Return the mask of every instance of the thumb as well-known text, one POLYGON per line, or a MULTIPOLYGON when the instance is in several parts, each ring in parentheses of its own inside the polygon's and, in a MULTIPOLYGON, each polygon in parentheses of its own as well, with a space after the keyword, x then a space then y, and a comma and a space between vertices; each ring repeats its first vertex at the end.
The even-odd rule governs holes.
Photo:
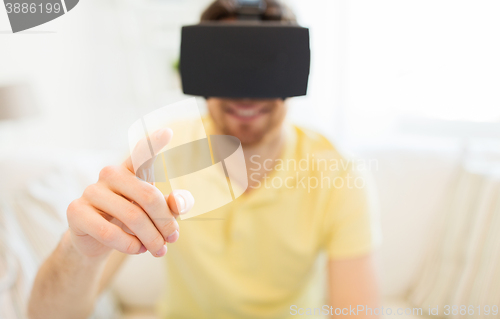
POLYGON ((194 204, 194 197, 189 191, 185 190, 178 189, 173 191, 166 197, 167 203, 173 216, 177 218, 178 214, 184 214, 188 212, 193 208, 194 204))

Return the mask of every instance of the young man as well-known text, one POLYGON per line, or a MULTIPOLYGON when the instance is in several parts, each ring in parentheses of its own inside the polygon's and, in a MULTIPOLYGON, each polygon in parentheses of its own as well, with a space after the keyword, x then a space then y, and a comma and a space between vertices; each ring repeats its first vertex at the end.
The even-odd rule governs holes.
MULTIPOLYGON (((237 136, 243 145, 249 181, 247 192, 230 204, 205 214, 211 221, 179 222, 175 218, 193 208, 194 200, 188 191, 177 190, 165 197, 155 186, 135 178, 130 158, 120 166, 103 168, 97 183, 89 186, 81 197, 68 206, 69 228, 56 249, 41 267, 34 284, 29 306, 30 318, 85 318, 91 313, 96 298, 107 285, 127 254, 138 254, 148 251, 155 257, 166 257, 166 293, 158 305, 162 318, 283 318, 299 314, 331 314, 354 315, 353 309, 378 307, 378 293, 372 257, 374 243, 370 211, 369 195, 363 183, 355 183, 356 171, 337 163, 345 161, 327 140, 319 134, 284 123, 287 107, 282 99, 226 99, 209 97, 207 101, 209 115, 203 120, 207 134, 221 134, 237 136), (319 169, 320 159, 329 165, 319 169), (322 276, 325 265, 328 277, 322 276), (128 227, 136 236, 125 231, 128 227)), ((233 1, 218 0, 202 14, 202 20, 229 20, 235 17, 233 1)), ((275 1, 269 1, 264 19, 293 20, 293 15, 275 1)), ((174 132, 162 128, 149 138, 158 145, 166 145, 174 132)), ((356 314, 358 318, 375 318, 363 311, 356 314)))

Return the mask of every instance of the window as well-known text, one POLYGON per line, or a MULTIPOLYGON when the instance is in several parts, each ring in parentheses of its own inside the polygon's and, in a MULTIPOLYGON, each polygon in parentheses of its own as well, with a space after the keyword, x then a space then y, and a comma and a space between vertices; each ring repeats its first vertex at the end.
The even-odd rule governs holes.
POLYGON ((313 52, 313 66, 311 74, 310 99, 316 101, 316 96, 329 97, 328 101, 320 105, 316 113, 330 115, 330 123, 337 124, 323 127, 331 133, 355 139, 365 139, 398 133, 398 127, 410 120, 416 123, 421 119, 427 124, 429 119, 438 121, 475 122, 500 122, 500 1, 454 1, 444 0, 404 1, 394 0, 372 1, 367 0, 349 1, 312 0, 308 1, 291 1, 303 24, 311 28, 311 48, 313 52), (317 90, 329 91, 325 84, 332 85, 331 93, 317 92, 317 90), (325 17, 329 17, 329 22, 325 22, 325 17), (327 112, 326 108, 336 110, 327 112))

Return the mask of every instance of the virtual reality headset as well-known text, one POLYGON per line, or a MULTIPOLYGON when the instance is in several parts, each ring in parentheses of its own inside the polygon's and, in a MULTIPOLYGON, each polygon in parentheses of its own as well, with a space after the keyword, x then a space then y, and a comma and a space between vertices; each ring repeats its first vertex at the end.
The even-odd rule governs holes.
POLYGON ((306 95, 310 65, 309 30, 294 24, 272 21, 261 21, 257 19, 245 19, 233 21, 212 21, 183 27, 181 38, 180 69, 183 92, 189 95, 209 97, 236 98, 286 98, 296 96, 306 95))

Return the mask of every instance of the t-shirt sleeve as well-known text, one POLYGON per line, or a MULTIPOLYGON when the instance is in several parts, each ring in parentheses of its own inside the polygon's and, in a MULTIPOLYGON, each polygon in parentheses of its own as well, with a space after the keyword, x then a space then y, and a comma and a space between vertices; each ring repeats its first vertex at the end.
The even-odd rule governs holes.
POLYGON ((345 170, 337 179, 336 187, 331 188, 325 211, 324 226, 324 246, 330 259, 336 259, 355 258, 366 254, 370 252, 380 245, 381 239, 379 222, 378 217, 378 208, 374 186, 370 175, 351 170, 345 170), (339 177, 340 177, 343 183, 340 183, 339 177))

